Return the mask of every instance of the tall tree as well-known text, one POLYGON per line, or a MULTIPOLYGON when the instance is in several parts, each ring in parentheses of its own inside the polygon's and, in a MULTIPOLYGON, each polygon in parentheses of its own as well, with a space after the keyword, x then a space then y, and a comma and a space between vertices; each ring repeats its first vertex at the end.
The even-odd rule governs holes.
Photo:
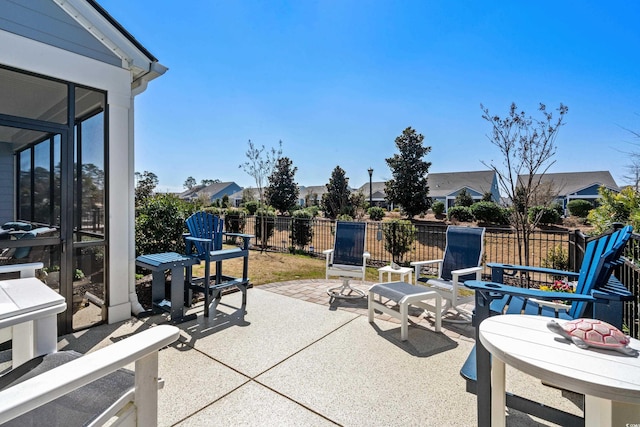
POLYGON ((210 184, 216 183, 220 183, 220 180, 218 179, 202 179, 201 182, 202 185, 205 186, 212 185, 210 184))
POLYGON ((543 176, 554 163, 553 157, 556 151, 556 138, 568 108, 561 103, 557 110, 559 114, 556 119, 551 112, 547 112, 545 105, 541 103, 539 107, 542 118, 534 118, 518 111, 516 104, 512 103, 507 116, 503 118, 496 115, 491 115, 488 109, 481 105, 483 113, 482 118, 491 123, 491 133, 487 135, 490 142, 497 147, 502 156, 502 167, 492 162, 484 164, 495 171, 502 191, 516 208, 511 210, 510 222, 515 229, 518 247, 519 264, 529 265, 530 257, 529 243, 531 234, 540 219, 541 215, 530 220, 528 209, 535 205, 549 205, 554 198, 549 186, 542 181, 543 176))
MULTIPOLYGON (((247 161, 239 166, 248 174, 254 178, 258 192, 260 207, 262 211, 266 211, 264 192, 264 183, 266 178, 271 175, 282 153, 282 141, 279 141, 279 147, 277 151, 274 147, 267 151, 263 145, 259 148, 254 145, 250 139, 248 143, 249 147, 246 153, 247 161)), ((261 230, 265 231, 261 233, 261 249, 263 252, 266 248, 268 235, 266 231, 266 214, 263 212, 261 216, 261 230)))
POLYGON ((157 175, 153 173, 148 171, 144 171, 143 173, 136 172, 135 175, 136 181, 135 196, 135 200, 136 206, 144 202, 145 199, 153 195, 155 187, 156 187, 159 181, 157 175))
POLYGON ((184 181, 183 187, 190 190, 191 189, 195 186, 197 182, 194 177, 190 176, 184 181))
POLYGON ((327 192, 322 195, 322 202, 323 210, 326 216, 333 219, 340 215, 345 214, 353 216, 350 200, 351 192, 348 186, 348 179, 346 176, 345 171, 339 166, 337 166, 332 172, 329 182, 326 184, 327 192))
POLYGON ((389 203, 399 204, 409 220, 415 215, 425 212, 431 206, 431 201, 428 196, 427 175, 431 163, 422 159, 431 151, 431 147, 423 146, 424 135, 415 133, 417 132, 409 126, 394 141, 400 153, 386 159, 387 164, 391 170, 393 178, 385 183, 386 198, 389 203))
POLYGON ((268 177, 269 185, 265 190, 266 201, 272 206, 283 213, 288 211, 298 204, 299 189, 295 181, 294 177, 298 167, 293 167, 292 161, 287 157, 278 158, 278 162, 272 174, 268 177))

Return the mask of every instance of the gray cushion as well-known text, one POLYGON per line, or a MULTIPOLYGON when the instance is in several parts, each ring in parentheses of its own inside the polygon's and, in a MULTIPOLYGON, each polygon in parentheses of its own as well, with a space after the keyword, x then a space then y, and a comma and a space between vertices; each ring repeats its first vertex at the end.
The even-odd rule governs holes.
MULTIPOLYGON (((126 392, 134 387, 134 373, 128 370, 120 369, 55 400, 6 423, 2 426, 30 427, 43 426, 82 426, 87 425, 111 405, 126 392)), ((0 389, 7 388, 82 356, 81 354, 73 351, 63 351, 39 357, 28 362, 0 377, 0 389)))

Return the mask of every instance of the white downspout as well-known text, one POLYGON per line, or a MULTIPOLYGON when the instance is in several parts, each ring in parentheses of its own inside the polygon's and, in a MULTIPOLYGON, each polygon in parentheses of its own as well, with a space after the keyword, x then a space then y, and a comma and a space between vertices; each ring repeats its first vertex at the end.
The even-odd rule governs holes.
MULTIPOLYGON (((132 86, 129 111, 129 163, 128 167, 129 179, 129 189, 135 189, 135 165, 134 116, 135 97, 146 90, 149 81, 158 77, 166 72, 167 68, 156 62, 152 62, 147 72, 133 81, 132 86)), ((131 255, 129 265, 129 275, 130 281, 129 298, 131 305, 131 310, 133 315, 137 315, 145 311, 143 306, 139 302, 136 291, 135 278, 135 237, 129 239, 129 252, 131 255)), ((135 191, 129 191, 128 200, 130 210, 129 221, 129 236, 135 236, 135 191)))

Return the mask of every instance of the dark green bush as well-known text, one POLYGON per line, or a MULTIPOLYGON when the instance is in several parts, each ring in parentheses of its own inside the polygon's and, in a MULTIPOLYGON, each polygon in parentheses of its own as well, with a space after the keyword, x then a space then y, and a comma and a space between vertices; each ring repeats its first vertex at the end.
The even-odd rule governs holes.
POLYGON ((487 223, 493 223, 500 224, 504 223, 503 209, 495 203, 491 202, 482 201, 472 205, 470 208, 470 211, 477 221, 487 223))
POLYGON ((559 222, 560 216, 556 210, 551 207, 543 206, 535 206, 530 208, 528 213, 529 221, 533 223, 539 216, 538 224, 548 225, 549 224, 555 224, 559 222))
POLYGON ((559 244, 554 247, 549 249, 546 256, 542 261, 542 266, 548 268, 567 271, 569 267, 569 260, 567 251, 563 249, 562 245, 559 244))
POLYGON ((411 251, 412 245, 416 238, 416 228, 409 220, 392 220, 382 223, 384 238, 384 246, 387 251, 391 253, 393 261, 399 264, 401 264, 405 254, 411 251))
POLYGON ((434 215, 439 216, 443 215, 445 211, 445 204, 441 201, 437 201, 432 204, 432 210, 434 214, 434 215))
POLYGON ((570 215, 575 216, 581 218, 586 218, 588 215, 590 210, 594 208, 591 202, 581 199, 576 199, 568 202, 567 206, 569 211, 570 215))
POLYGON ((465 206, 455 206, 448 209, 448 220, 456 220, 462 222, 470 222, 474 220, 474 217, 472 213, 470 208, 465 206))
POLYGON ((347 214, 342 214, 337 217, 338 222, 339 221, 353 221, 353 217, 347 214))
POLYGON ((313 205, 305 208, 305 210, 309 212, 314 218, 318 216, 319 211, 319 207, 315 205, 313 205))
POLYGON ((209 207, 202 208, 202 211, 209 213, 213 215, 220 216, 222 213, 224 211, 219 208, 214 206, 207 206, 209 207))
POLYGON ((259 202, 257 201, 249 201, 245 203, 244 207, 250 215, 255 215, 259 207, 259 202))
MULTIPOLYGON (((244 233, 246 222, 245 215, 242 210, 233 208, 229 208, 226 212, 224 217, 225 225, 225 231, 229 233, 244 233)), ((236 236, 230 236, 227 241, 231 244, 236 244, 236 236)))
POLYGON ((310 243, 313 236, 313 213, 306 209, 303 209, 292 212, 291 236, 292 244, 299 249, 304 249, 304 247, 310 243))
POLYGON ((381 207, 373 206, 368 209, 368 214, 371 220, 376 221, 380 221, 384 218, 385 214, 385 210, 381 207))
POLYGON ((462 189, 456 196, 454 204, 455 206, 459 206, 470 207, 474 202, 474 201, 472 197, 468 192, 466 189, 462 189))
POLYGON ((186 230, 185 221, 195 210, 194 205, 180 199, 176 196, 171 194, 158 193, 143 199, 136 208, 135 229, 135 241, 136 255, 170 252, 184 253, 185 247, 182 235, 186 230))
POLYGON ((255 228, 255 232, 256 238, 262 242, 262 247, 266 248, 268 239, 273 235, 275 227, 276 216, 275 212, 271 209, 261 209, 256 212, 255 221, 256 219, 255 228), (262 232, 264 226, 265 233, 262 232), (265 236, 264 240, 262 236, 265 236), (264 219, 264 225, 263 222, 263 217, 264 219))

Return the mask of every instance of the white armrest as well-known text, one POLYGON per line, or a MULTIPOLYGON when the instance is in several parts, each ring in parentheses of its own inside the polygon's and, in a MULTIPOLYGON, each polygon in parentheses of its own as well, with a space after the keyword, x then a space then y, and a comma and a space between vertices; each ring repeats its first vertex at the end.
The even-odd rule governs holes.
POLYGON ((21 278, 31 277, 35 277, 35 271, 38 269, 42 269, 44 265, 42 262, 34 262, 36 263, 13 264, 0 266, 0 273, 4 273, 19 272, 21 278))
MULTIPOLYGON (((157 351, 173 342, 179 337, 179 329, 174 326, 161 325, 136 334, 128 338, 86 355, 4 390, 0 392, 0 424, 10 420, 94 381, 131 363, 136 361, 136 389, 140 383, 152 388, 150 393, 157 392, 157 383, 147 384, 151 382, 137 377, 139 372, 149 374, 150 370, 148 365, 155 365, 155 377, 153 381, 157 381, 157 351)), ((136 390, 135 394, 140 400, 149 390, 136 390)))
POLYGON ((477 266, 479 267, 471 267, 462 269, 454 270, 451 271, 452 276, 461 276, 482 271, 483 267, 481 266, 477 266))
POLYGON ((435 260, 419 261, 415 261, 410 263, 411 266, 420 266, 432 264, 437 263, 442 263, 443 261, 443 259, 437 259, 435 260))
POLYGON ((370 258, 371 256, 369 252, 364 252, 363 254, 363 258, 370 258))
POLYGON ((332 254, 331 253, 335 250, 333 249, 327 249, 329 250, 324 250, 322 253, 326 255, 332 254))

